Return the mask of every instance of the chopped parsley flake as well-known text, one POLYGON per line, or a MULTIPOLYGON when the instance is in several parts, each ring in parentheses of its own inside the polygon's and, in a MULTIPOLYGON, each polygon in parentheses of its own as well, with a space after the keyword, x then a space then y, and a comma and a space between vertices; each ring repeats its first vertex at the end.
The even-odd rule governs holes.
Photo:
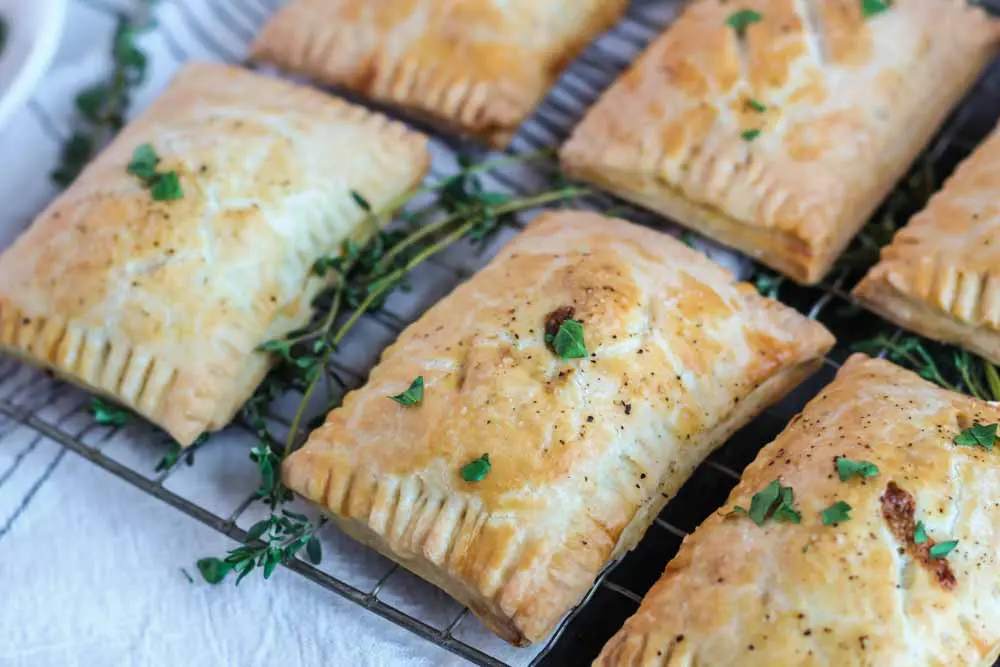
POLYGON ((158 175, 150 187, 151 195, 154 201, 173 201, 183 198, 183 191, 181 187, 177 172, 171 171, 158 175))
POLYGON ((914 543, 918 545, 926 543, 928 541, 928 537, 926 532, 926 528, 923 521, 918 521, 915 528, 913 537, 914 543))
POLYGON ((852 508, 849 504, 843 501, 838 501, 821 512, 822 521, 823 525, 836 525, 845 522, 851 518, 849 513, 852 508))
POLYGON ((835 465, 841 482, 846 482, 852 477, 856 475, 864 479, 867 479, 878 475, 879 471, 878 467, 870 462, 866 461, 856 461, 843 457, 836 458, 835 465))
POLYGON ((574 319, 566 319, 560 325, 557 333, 553 336, 546 334, 546 342, 551 343, 554 350, 559 357, 563 359, 585 358, 587 354, 584 338, 582 322, 574 319))
POLYGON ((127 167, 127 173, 136 176, 142 180, 150 180, 156 177, 156 167, 160 159, 151 144, 146 143, 135 148, 130 162, 127 167))
POLYGON ((743 36, 749 26, 763 20, 763 15, 756 11, 747 9, 743 9, 735 12, 726 19, 726 24, 732 28, 739 36, 743 36))
POLYGON ((471 462, 462 467, 461 472, 462 479, 467 482, 478 482, 485 478, 491 469, 491 464, 489 460, 488 454, 483 454, 482 457, 471 462))
POLYGON ((753 495, 749 511, 740 506, 735 506, 730 515, 738 515, 745 514, 756 524, 761 527, 769 518, 777 522, 801 523, 801 514, 794 507, 794 493, 791 487, 782 486, 779 479, 775 479, 763 489, 753 495))
POLYGON ((746 106, 750 109, 759 113, 763 113, 767 110, 767 106, 760 102, 754 99, 746 99, 746 106))
POLYGON ((417 376, 412 382, 408 389, 401 393, 388 397, 392 400, 404 406, 415 406, 421 403, 423 399, 424 389, 424 380, 422 376, 417 376))
POLYGON ((135 148, 127 168, 128 173, 139 178, 150 191, 154 201, 171 201, 183 198, 183 193, 178 175, 175 171, 161 172, 156 171, 160 158, 151 144, 146 143, 135 148))
POLYGON ((744 141, 751 142, 760 136, 762 130, 755 128, 751 128, 753 129, 748 129, 741 132, 740 136, 744 141))
POLYGON ((995 424, 984 425, 977 422, 970 427, 964 430, 955 437, 954 441, 955 445, 975 447, 978 446, 991 451, 997 440, 998 428, 1000 424, 995 424))
POLYGON ((929 554, 932 559, 941 559, 947 557, 954 549, 958 545, 958 540, 950 540, 933 545, 929 550, 929 554))
POLYGON ((891 8, 892 2, 891 0, 860 0, 862 14, 865 19, 887 11, 891 8))

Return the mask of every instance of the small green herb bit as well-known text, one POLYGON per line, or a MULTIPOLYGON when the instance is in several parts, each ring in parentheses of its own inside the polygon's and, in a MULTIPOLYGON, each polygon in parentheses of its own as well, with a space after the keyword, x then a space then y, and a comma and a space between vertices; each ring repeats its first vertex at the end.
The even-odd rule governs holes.
POLYGON ((156 201, 173 201, 183 198, 183 191, 181 187, 177 172, 171 171, 159 175, 150 188, 152 198, 156 201))
POLYGON ((887 11, 891 8, 892 3, 891 0, 860 0, 862 15, 866 18, 868 18, 887 11))
POLYGON ((794 493, 791 487, 782 486, 780 480, 776 479, 759 492, 753 495, 749 512, 741 506, 735 506, 730 515, 737 515, 746 514, 760 527, 770 518, 778 522, 801 523, 801 514, 794 507, 794 493))
POLYGON ((233 567, 221 559, 215 558, 204 558, 197 561, 197 568, 206 582, 213 585, 221 582, 233 567))
POLYGON ((954 550, 958 543, 956 539, 935 544, 929 548, 929 554, 932 559, 941 559, 946 557, 954 550))
POLYGON ((866 461, 855 461, 842 456, 836 459, 835 465, 841 482, 845 482, 854 476, 860 476, 863 480, 879 475, 879 468, 873 463, 866 461))
POLYGON ((471 462, 462 467, 461 472, 462 479, 467 482, 478 482, 485 478, 491 469, 491 465, 488 454, 483 454, 482 457, 471 462))
POLYGON ((822 521, 823 525, 836 525, 845 522, 851 518, 849 513, 852 508, 848 503, 842 501, 838 501, 821 512, 822 521))
POLYGON ((127 167, 127 173, 135 176, 142 180, 147 181, 156 177, 156 167, 160 159, 152 145, 148 143, 135 147, 132 158, 127 167))
POLYGON ((754 285, 760 295, 775 299, 778 297, 779 291, 785 279, 784 277, 761 270, 759 271, 754 279, 754 285))
POLYGON ((178 174, 174 171, 157 173, 156 168, 159 163, 160 159, 155 150, 150 144, 146 143, 135 148, 130 162, 127 167, 127 172, 139 178, 150 191, 154 201, 172 201, 183 198, 183 193, 178 174))
POLYGON ((415 406, 422 403, 424 392, 424 380, 422 376, 417 376, 412 382, 408 389, 401 393, 388 397, 392 400, 404 406, 415 406))
POLYGON ((955 437, 954 442, 956 445, 974 447, 978 446, 988 450, 992 450, 997 440, 998 428, 1000 425, 996 423, 987 425, 976 422, 970 427, 965 429, 955 437))
POLYGON ((107 403, 101 399, 96 397, 91 399, 89 408, 97 424, 110 426, 121 427, 128 421, 129 414, 127 410, 118 407, 107 403))
POLYGON ((748 129, 741 132, 740 136, 744 141, 751 142, 760 136, 762 130, 755 128, 751 128, 753 129, 748 129))
POLYGON ((761 113, 765 112, 767 110, 767 106, 755 99, 750 98, 746 100, 746 106, 756 112, 761 113))
POLYGON ((918 521, 915 528, 913 535, 914 543, 918 545, 926 543, 928 541, 928 537, 926 532, 926 528, 923 521, 918 521))
POLYGON ((558 331, 551 341, 553 348, 558 356, 565 360, 577 358, 585 358, 587 354, 584 338, 582 321, 573 319, 566 319, 560 325, 558 331))
POLYGON ((743 36, 750 25, 757 23, 763 20, 763 15, 756 11, 748 9, 744 9, 735 12, 728 17, 726 21, 727 25, 734 29, 738 36, 743 36))

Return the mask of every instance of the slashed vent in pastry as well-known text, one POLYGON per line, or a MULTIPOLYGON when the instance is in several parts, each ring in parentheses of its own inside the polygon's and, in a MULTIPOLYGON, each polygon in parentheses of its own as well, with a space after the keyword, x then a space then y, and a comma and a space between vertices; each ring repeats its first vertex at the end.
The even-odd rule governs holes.
POLYGON ((727 271, 671 237, 612 218, 576 211, 541 215, 487 267, 409 327, 385 353, 364 387, 352 393, 286 462, 283 479, 290 488, 329 511, 344 530, 452 594, 506 640, 520 645, 540 638, 583 596, 604 566, 634 546, 659 511, 704 457, 740 426, 811 373, 833 341, 823 326, 735 281, 727 271), (396 401, 419 377, 423 387, 420 401, 396 401))
POLYGON ((689 536, 634 615, 606 646, 595 665, 602 667, 696 667, 773 665, 926 667, 930 665, 990 667, 1000 654, 1000 500, 1000 445, 996 437, 1000 405, 946 391, 886 361, 854 355, 836 377, 749 466, 725 505, 689 536))
POLYGON ((505 146, 520 123, 542 99, 566 65, 599 33, 609 28, 625 10, 628 0, 293 0, 267 24, 251 50, 253 59, 310 77, 316 81, 345 87, 377 100, 396 105, 465 133, 477 135, 497 146, 505 146))
POLYGON ((985 143, 960 165, 941 191, 931 199, 926 209, 914 217, 882 252, 881 260, 855 290, 854 295, 863 303, 888 319, 928 337, 961 345, 1000 364, 1000 130, 995 130, 985 143))
POLYGON ((195 64, 187 66, 148 111, 127 127, 65 193, 50 205, 0 258, 0 349, 52 369, 67 379, 129 406, 166 430, 184 446, 204 431, 222 427, 252 392, 267 370, 269 358, 257 346, 307 322, 311 300, 323 283, 310 272, 318 256, 335 251, 346 237, 362 239, 374 231, 349 193, 355 189, 377 207, 419 182, 427 166, 426 139, 380 116, 317 92, 221 65, 195 64))
POLYGON ((562 150, 562 164, 569 173, 666 215, 687 226, 745 252, 803 283, 817 282, 905 170, 993 53, 1000 33, 983 11, 961 0, 897 0, 877 3, 858 0, 696 0, 589 112, 562 150))

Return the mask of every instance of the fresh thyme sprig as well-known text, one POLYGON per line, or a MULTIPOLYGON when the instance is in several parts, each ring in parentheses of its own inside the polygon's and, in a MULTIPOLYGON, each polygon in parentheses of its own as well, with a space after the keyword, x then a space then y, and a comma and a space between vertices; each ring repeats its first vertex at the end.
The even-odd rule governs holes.
POLYGON ((969 394, 982 400, 1000 401, 1000 372, 995 365, 962 349, 952 349, 951 354, 944 351, 929 351, 927 342, 916 336, 903 336, 896 338, 880 334, 873 338, 855 345, 853 350, 875 355, 884 352, 887 358, 916 372, 924 378, 952 391, 969 394))
POLYGON ((322 557, 321 544, 315 533, 325 524, 326 518, 312 524, 307 516, 283 510, 254 524, 247 532, 247 543, 230 551, 224 559, 206 558, 198 560, 197 567, 207 582, 214 584, 221 582, 230 571, 238 572, 237 585, 256 568, 261 567, 264 579, 269 578, 279 563, 288 561, 305 548, 308 559, 314 564, 320 564, 322 557))
POLYGON ((155 0, 138 0, 138 8, 130 14, 120 14, 111 44, 112 70, 108 77, 89 86, 76 94, 75 103, 78 116, 76 129, 63 146, 59 165, 50 175, 56 184, 66 187, 76 178, 93 156, 121 130, 125 123, 125 115, 130 105, 133 92, 144 80, 148 65, 147 55, 135 45, 136 37, 152 25, 152 6, 155 0))
MULTIPOLYGON (((279 359, 275 368, 244 408, 243 415, 260 439, 249 455, 260 471, 261 482, 255 495, 270 507, 271 515, 248 530, 247 543, 230 551, 223 559, 211 558, 199 560, 199 569, 210 584, 220 582, 231 570, 238 573, 237 583, 259 567, 267 579, 278 564, 288 561, 305 548, 311 560, 319 561, 319 543, 315 536, 324 519, 314 523, 283 508, 293 498, 291 491, 281 483, 281 464, 296 447, 310 424, 306 422, 307 408, 336 350, 364 314, 381 308, 390 292, 401 287, 412 270, 462 239, 481 249, 502 226, 515 223, 513 216, 520 211, 581 196, 588 190, 566 186, 519 199, 485 189, 479 175, 508 163, 535 160, 544 153, 501 158, 473 165, 463 160, 461 172, 396 198, 383 208, 375 211, 362 193, 352 193, 353 201, 366 212, 369 228, 380 229, 385 221, 396 218, 403 220, 403 227, 378 231, 363 248, 351 241, 344 241, 339 255, 322 257, 314 263, 313 272, 331 283, 314 301, 317 311, 311 324, 283 338, 267 342, 261 347, 279 359), (283 442, 272 434, 266 422, 271 401, 290 387, 303 393, 283 442), (405 206, 424 195, 434 195, 434 201, 416 211, 402 211, 405 206)), ((317 415, 321 420, 337 403, 332 401, 317 415)))

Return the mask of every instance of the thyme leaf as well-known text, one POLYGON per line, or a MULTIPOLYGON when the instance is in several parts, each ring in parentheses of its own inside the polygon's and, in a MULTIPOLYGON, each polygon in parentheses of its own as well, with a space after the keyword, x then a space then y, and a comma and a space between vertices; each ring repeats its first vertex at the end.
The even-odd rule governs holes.
POLYGON ((389 396, 389 398, 403 406, 414 406, 418 405, 423 401, 424 389, 424 380, 422 376, 417 376, 406 390, 396 395, 389 396))

